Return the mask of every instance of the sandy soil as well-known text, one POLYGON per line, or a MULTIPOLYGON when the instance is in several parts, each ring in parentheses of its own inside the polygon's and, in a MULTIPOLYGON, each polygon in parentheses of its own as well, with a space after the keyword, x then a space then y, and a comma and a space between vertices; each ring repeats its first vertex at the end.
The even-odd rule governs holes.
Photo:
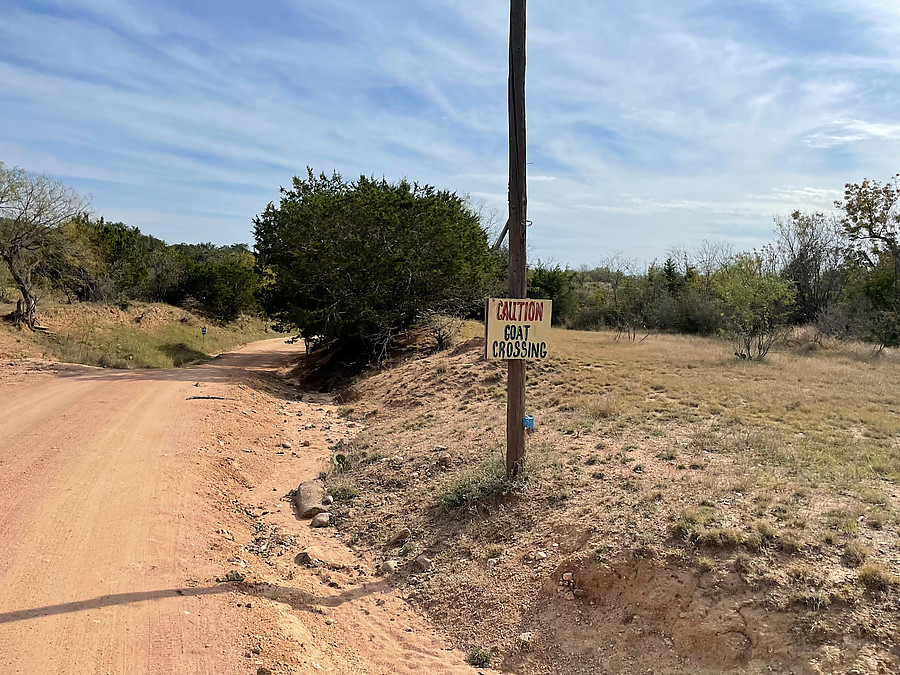
POLYGON ((0 540, 0 672, 5 673, 421 673, 473 673, 456 651, 375 572, 375 563, 351 552, 335 529, 314 530, 293 518, 284 493, 320 471, 330 442, 355 434, 357 425, 340 420, 326 400, 299 396, 269 376, 298 355, 299 348, 276 340, 256 344, 193 369, 126 372, 21 360, 0 363, 0 540), (318 562, 302 566, 294 558, 307 548, 318 562), (223 582, 228 571, 241 573, 242 582, 223 582))
MULTIPOLYGON (((841 555, 846 541, 864 541, 870 558, 899 572, 900 553, 893 516, 877 526, 866 522, 876 509, 828 486, 799 485, 748 447, 700 445, 705 422, 688 413, 656 421, 651 413, 626 409, 626 383, 615 384, 619 401, 610 410, 605 379, 579 378, 579 370, 594 369, 584 346, 592 334, 560 333, 558 346, 579 345, 542 365, 530 366, 530 406, 540 424, 529 438, 528 480, 509 491, 489 468, 501 459, 505 438, 505 364, 483 361, 483 341, 475 339, 447 352, 411 358, 395 367, 372 373, 341 394, 344 417, 368 426, 340 450, 350 468, 328 476, 332 490, 353 489, 358 496, 333 506, 337 528, 377 556, 399 560, 408 596, 464 648, 491 650, 493 666, 520 675, 706 675, 900 673, 899 587, 877 591, 862 582, 841 555), (677 524, 701 504, 722 518, 701 543, 676 532, 677 524), (851 514, 852 538, 830 523, 831 512, 851 514), (412 532, 402 548, 384 544, 400 526, 412 532), (434 561, 432 571, 420 574, 413 561, 422 552, 434 561), (771 528, 767 541, 751 539, 761 523, 771 528), (588 415, 575 406, 588 400, 595 404, 588 415)), ((671 367, 664 359, 661 365, 640 364, 633 369, 647 388, 635 397, 656 400, 666 394, 650 386, 671 367)), ((900 495, 894 482, 877 483, 877 496, 893 514, 900 495)), ((609 362, 624 356, 608 335, 599 356, 609 362)))

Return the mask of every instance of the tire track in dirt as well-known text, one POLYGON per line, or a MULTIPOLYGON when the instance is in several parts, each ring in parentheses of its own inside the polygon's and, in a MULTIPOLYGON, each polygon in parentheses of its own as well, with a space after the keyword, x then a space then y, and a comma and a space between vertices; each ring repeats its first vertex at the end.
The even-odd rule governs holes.
MULTIPOLYGON (((254 370, 269 372, 299 355, 280 340, 261 343, 186 370, 119 372, 88 369, 78 373, 3 373, 0 399, 0 540, 7 544, 0 565, 0 673, 201 675, 251 673, 263 662, 275 673, 472 673, 455 650, 382 579, 374 578, 374 563, 353 554, 333 531, 317 532, 296 521, 278 500, 286 490, 318 472, 328 452, 327 433, 320 433, 296 461, 272 451, 273 429, 282 427, 282 400, 266 393, 268 384, 246 386, 254 370), (329 559, 370 571, 344 577, 298 566, 289 554, 272 566, 261 566, 246 584, 220 584, 215 579, 246 554, 244 545, 253 535, 246 505, 264 503, 270 523, 294 532, 299 546, 321 545, 329 559), (222 541, 223 524, 235 530, 234 542, 222 541), (240 452, 240 447, 268 447, 268 451, 240 452), (214 399, 188 400, 199 394, 220 396, 214 399), (262 655, 252 647, 266 644, 262 655)), ((307 420, 335 412, 319 398, 315 404, 291 401, 292 411, 307 420)))
MULTIPOLYGON (((32 673, 243 672, 237 652, 238 630, 225 622, 196 621, 217 603, 212 595, 178 595, 188 574, 198 570, 192 552, 204 540, 187 514, 196 508, 194 486, 201 477, 186 470, 194 444, 192 411, 185 404, 186 378, 97 371, 15 388, 13 398, 8 384, 0 395, 0 407, 11 397, 19 415, 3 426, 3 492, 0 498, 0 537, 16 543, 1 567, 3 594, 0 598, 0 673, 32 673), (206 644, 216 644, 217 656, 209 659, 206 644)), ((225 607, 214 610, 219 615, 230 613, 225 607)))

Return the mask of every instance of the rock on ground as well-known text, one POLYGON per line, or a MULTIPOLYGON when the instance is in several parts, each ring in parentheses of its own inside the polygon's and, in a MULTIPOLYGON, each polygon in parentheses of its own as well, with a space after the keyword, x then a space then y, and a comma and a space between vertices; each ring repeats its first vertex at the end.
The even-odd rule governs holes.
POLYGON ((312 527, 327 527, 330 523, 331 514, 325 512, 315 515, 310 523, 312 527))
POLYGON ((313 480, 302 483, 297 489, 292 499, 292 503, 295 509, 298 518, 310 518, 327 510, 323 505, 323 500, 325 496, 325 488, 323 482, 319 480, 313 480))
POLYGON ((393 546, 405 540, 410 537, 411 533, 410 528, 403 528, 394 533, 394 534, 388 541, 386 545, 388 547, 393 546))

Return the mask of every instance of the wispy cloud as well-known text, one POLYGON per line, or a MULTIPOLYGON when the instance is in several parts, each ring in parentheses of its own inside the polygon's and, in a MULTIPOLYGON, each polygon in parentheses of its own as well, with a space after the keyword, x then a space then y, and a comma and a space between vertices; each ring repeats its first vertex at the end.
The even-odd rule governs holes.
MULTIPOLYGON (((308 164, 319 170, 407 177, 468 193, 502 211, 506 193, 506 4, 470 0, 331 2, 292 0, 268 3, 78 0, 7 1, 0 27, 0 160, 61 177, 94 196, 95 209, 170 240, 250 240, 251 218, 308 164)), ((772 216, 798 209, 830 209, 845 182, 896 174, 900 129, 896 121, 900 84, 900 6, 891 0, 755 0, 748 3, 640 0, 615 7, 584 0, 529 5, 528 96, 530 248, 537 257, 589 264, 617 250, 646 260, 663 254, 671 245, 693 246, 705 237, 757 243, 769 236, 772 216)))

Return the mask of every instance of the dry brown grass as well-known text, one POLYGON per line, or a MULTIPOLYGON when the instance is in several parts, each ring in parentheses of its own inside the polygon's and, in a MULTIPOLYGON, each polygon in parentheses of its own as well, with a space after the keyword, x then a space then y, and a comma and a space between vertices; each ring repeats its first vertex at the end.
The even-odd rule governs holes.
POLYGON ((208 319, 170 305, 133 302, 127 308, 99 303, 77 303, 42 307, 39 316, 41 322, 49 329, 48 333, 20 331, 8 325, 0 324, 0 354, 32 356, 39 355, 58 361, 118 368, 139 368, 176 367, 204 361, 215 355, 255 340, 277 337, 276 333, 267 331, 265 323, 259 318, 243 317, 227 325, 219 325, 208 319), (208 326, 208 333, 204 338, 201 333, 201 326, 208 326))
POLYGON ((652 335, 642 343, 616 341, 612 333, 554 331, 553 358, 531 368, 531 403, 539 408, 568 407, 588 418, 613 417, 623 421, 623 428, 673 422, 699 424, 692 432, 706 450, 746 449, 784 465, 808 479, 852 484, 868 478, 899 479, 900 475, 896 387, 900 379, 900 360, 893 354, 874 360, 856 346, 840 346, 803 357, 792 351, 773 352, 765 362, 738 361, 728 353, 726 344, 714 339, 668 335, 652 335))
MULTIPOLYGON (((528 437, 528 475, 514 486, 502 479, 502 451, 505 441, 505 364, 483 360, 478 342, 424 358, 414 359, 358 382, 352 417, 368 425, 366 434, 383 459, 332 479, 334 485, 355 495, 335 508, 338 525, 355 543, 376 549, 398 527, 408 527, 415 533, 400 557, 410 565, 419 551, 435 559, 435 572, 424 579, 410 572, 412 594, 467 647, 497 648, 499 658, 517 651, 510 639, 533 620, 533 608, 542 603, 543 575, 533 573, 528 556, 544 550, 550 570, 579 555, 611 563, 630 555, 724 580, 737 572, 743 586, 729 586, 741 602, 797 615, 796 627, 818 645, 846 638, 835 626, 873 625, 897 629, 889 609, 897 590, 890 577, 870 572, 900 564, 896 516, 900 462, 892 388, 900 375, 900 365, 893 355, 872 362, 855 349, 823 348, 804 356, 789 351, 773 352, 765 363, 736 362, 726 343, 711 339, 653 334, 641 343, 616 341, 613 334, 555 331, 552 358, 528 367, 528 412, 535 417, 535 432, 528 437)), ((515 672, 545 672, 523 667, 515 672)))

